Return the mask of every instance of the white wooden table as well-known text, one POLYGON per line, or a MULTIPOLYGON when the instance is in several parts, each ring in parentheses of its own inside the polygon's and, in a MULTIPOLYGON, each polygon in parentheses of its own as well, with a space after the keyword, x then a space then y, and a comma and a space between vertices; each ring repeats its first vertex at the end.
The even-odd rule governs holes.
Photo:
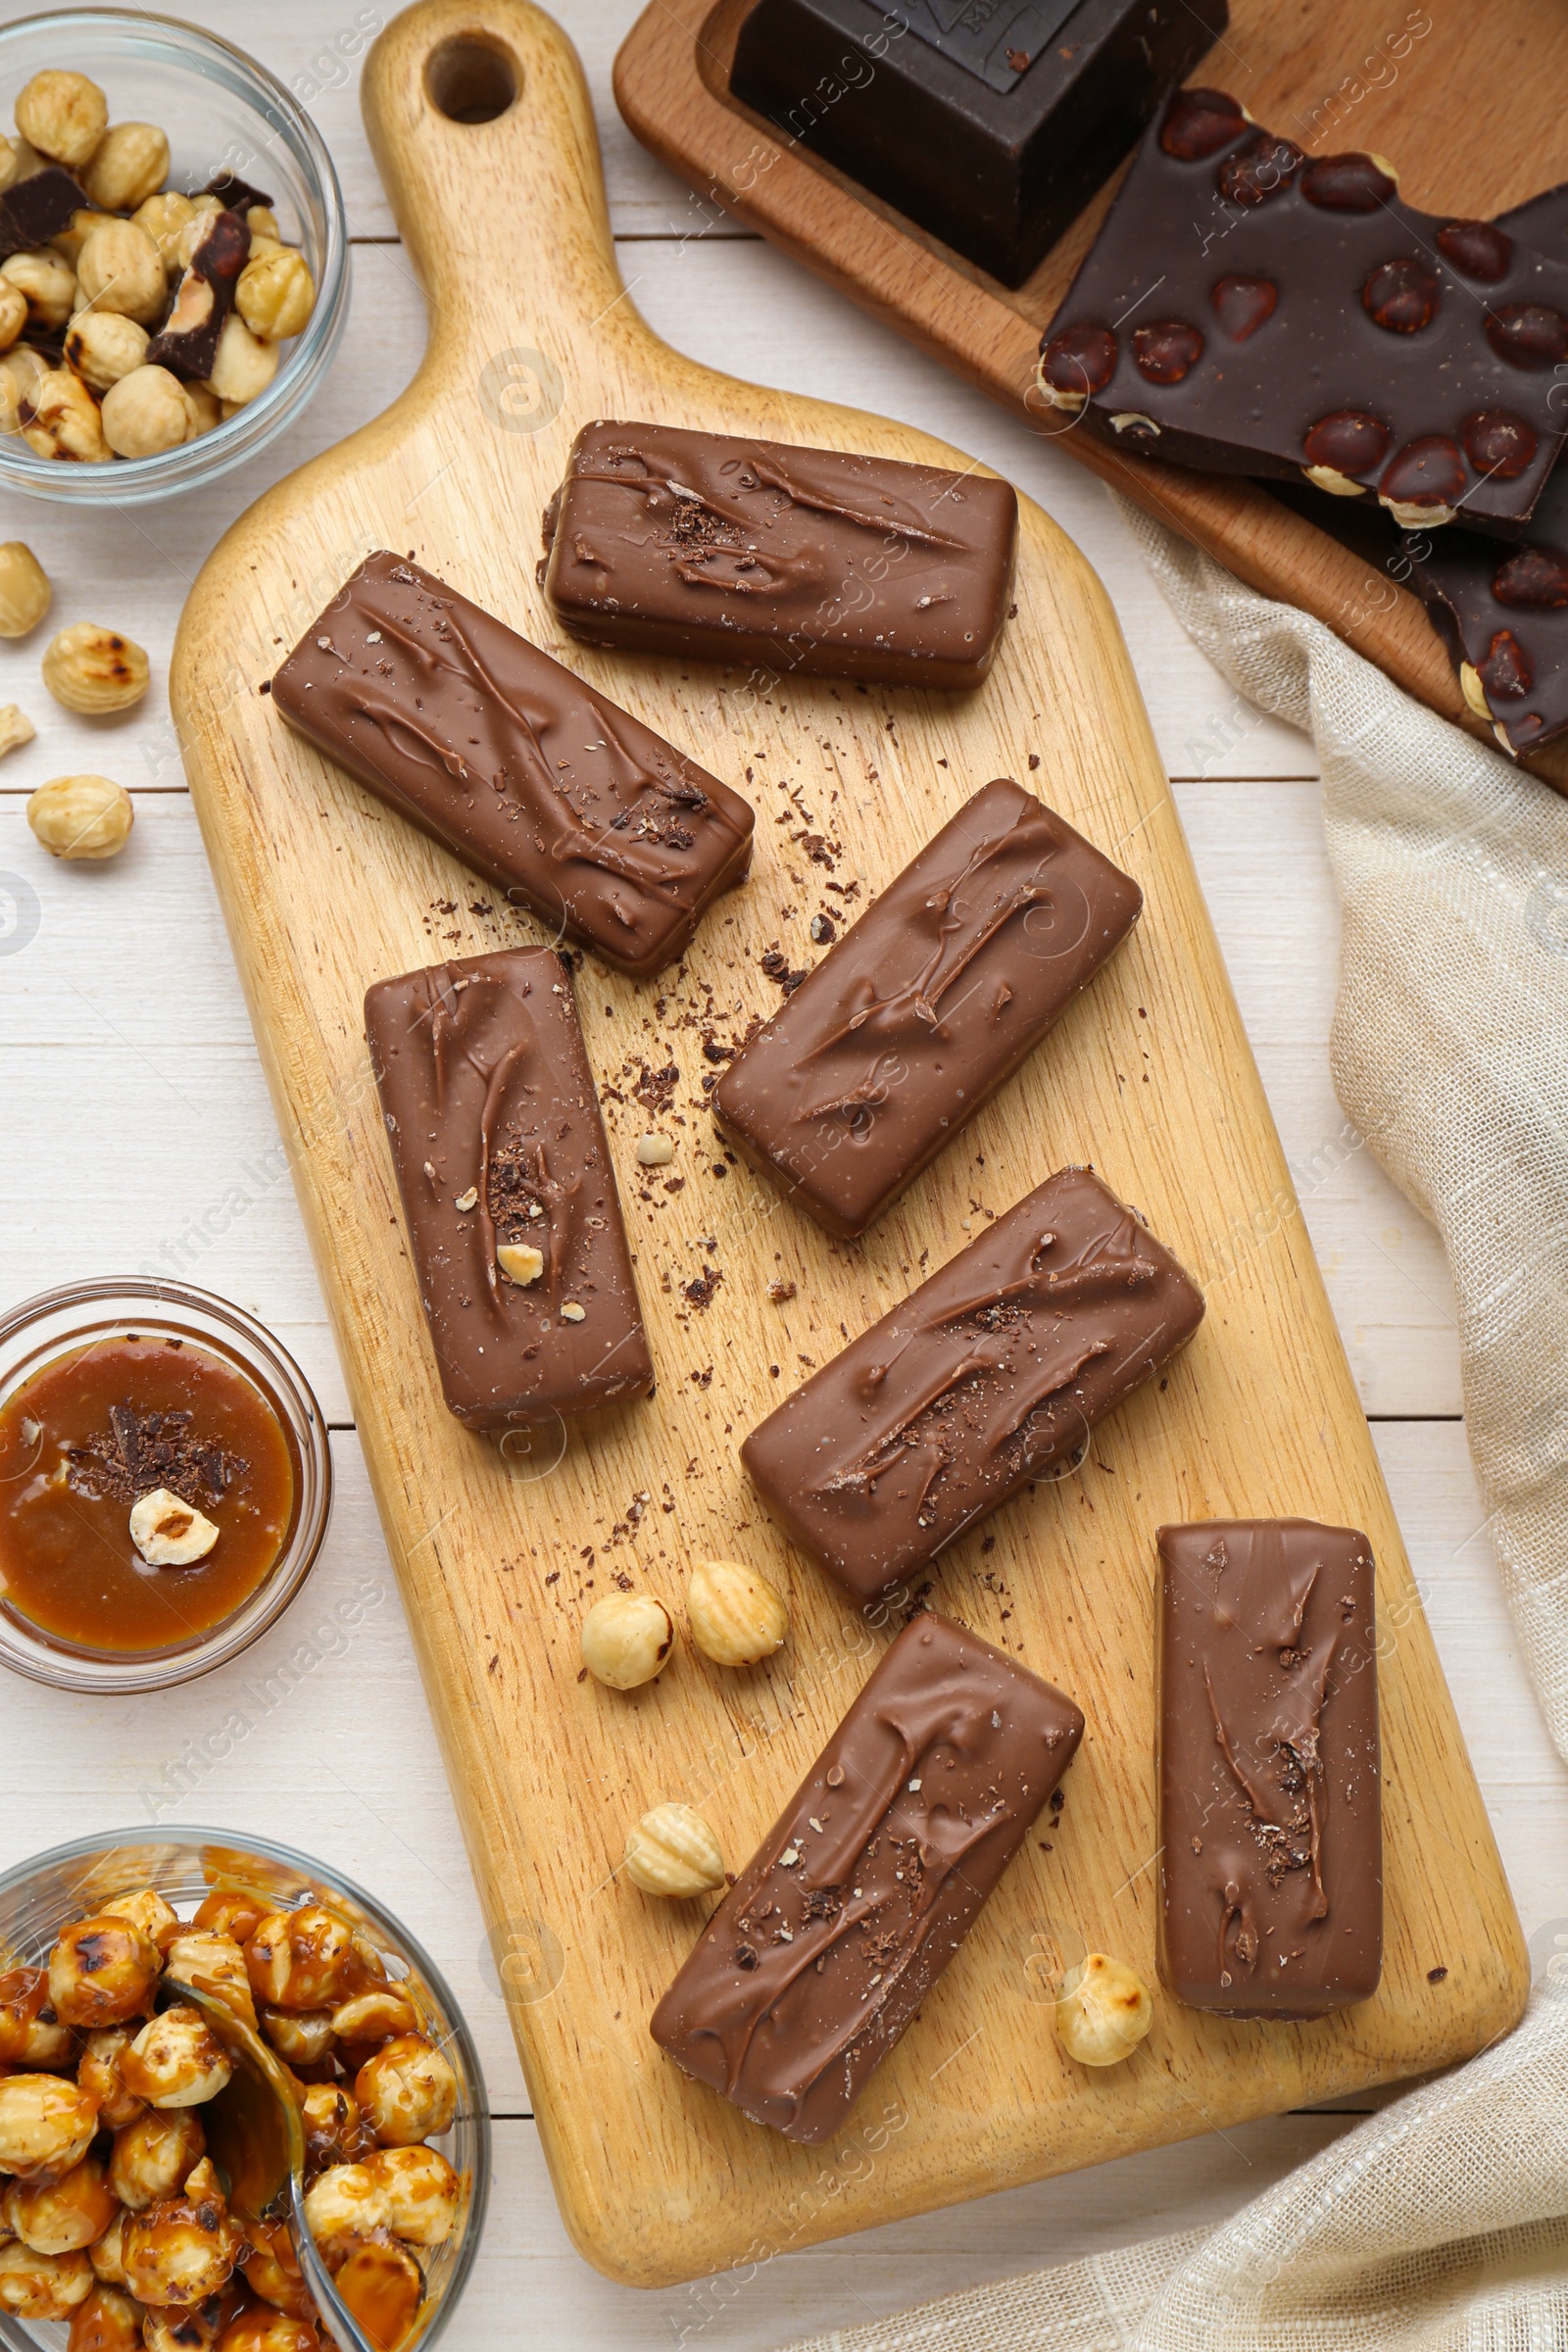
MULTIPOLYGON (((360 57, 381 15, 351 0, 207 0, 190 13, 256 53, 309 104, 338 162, 356 237, 354 313, 334 373, 304 421, 249 476, 212 498, 95 518, 12 500, 0 531, 31 542, 57 585, 51 627, 89 616, 129 630, 152 654, 154 693, 121 721, 76 722, 50 703, 38 680, 39 642, 0 646, 0 697, 29 710, 40 739, 0 767, 0 887, 22 900, 24 930, 0 941, 0 1304, 76 1276, 158 1270, 232 1297, 279 1333, 315 1381, 333 1426, 338 1506, 321 1564, 290 1615, 235 1667, 162 1700, 90 1703, 9 1680, 0 1694, 0 1867, 76 1834, 199 1822, 274 1835, 330 1859, 381 1895, 437 1954, 478 2037, 497 2121, 496 2187, 481 2262, 448 2340, 458 2352, 529 2345, 763 2347, 1009 2273, 1224 2216, 1348 2126, 1343 2115, 1297 2114, 774 2261, 757 2276, 646 2295, 606 2283, 576 2257, 557 2216, 290 1183, 189 802, 163 688, 181 602, 207 550, 251 495, 385 406, 417 366, 424 316, 364 141, 356 95, 360 57), (24 799, 42 779, 78 768, 115 774, 135 794, 136 831, 125 855, 102 869, 51 862, 24 826, 24 799), (298 1682, 220 1761, 203 1749, 209 1734, 287 1660, 298 1682), (312 1640, 350 1593, 365 1606, 347 1645, 312 1640)), ((1388 1183, 1334 1100, 1326 1054, 1339 942, 1310 745, 1245 708, 1176 626, 1099 485, 1003 413, 694 198, 635 146, 612 108, 611 61, 641 0, 556 0, 593 81, 623 271, 635 302, 667 338, 713 366, 915 421, 994 464, 1054 514, 1102 571, 1119 611, 1436 1632, 1527 1932, 1542 1950, 1568 1916, 1568 1775, 1549 1745, 1506 1617, 1464 1441, 1452 1298, 1436 1236, 1388 1183)))

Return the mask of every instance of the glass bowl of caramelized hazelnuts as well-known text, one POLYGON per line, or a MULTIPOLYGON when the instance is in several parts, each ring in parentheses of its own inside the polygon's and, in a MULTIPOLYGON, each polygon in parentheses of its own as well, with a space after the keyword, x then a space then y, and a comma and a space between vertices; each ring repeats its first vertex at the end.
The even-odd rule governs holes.
POLYGON ((346 320, 349 287, 347 223, 333 165, 315 123, 284 86, 231 44, 195 26, 139 10, 80 8, 23 18, 0 28, 0 486, 57 502, 133 504, 206 484, 257 453, 297 417, 325 373, 346 320))
POLYGON ((78 2352, 329 2352, 333 2343, 395 2352, 433 2345, 458 2302, 478 2246, 491 2174, 488 2110, 477 2054, 447 1985, 419 1945, 366 1893, 286 1846, 193 1829, 157 1843, 133 1834, 68 1843, 0 1878, 0 2345, 78 2352), (270 2180, 268 2102, 237 2059, 227 2017, 261 2037, 299 2115, 304 2148, 303 2216, 312 2240, 302 2264, 287 2193, 249 2194, 270 2180))

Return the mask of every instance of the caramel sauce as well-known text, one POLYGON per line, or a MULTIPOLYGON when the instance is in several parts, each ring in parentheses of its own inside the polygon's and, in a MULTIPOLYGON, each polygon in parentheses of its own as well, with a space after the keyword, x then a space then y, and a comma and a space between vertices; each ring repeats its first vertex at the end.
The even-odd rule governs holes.
POLYGON ((94 1652, 153 1654, 185 1647, 227 1619, 267 1577, 290 1537, 300 1483, 294 1445, 272 1400, 241 1368, 195 1341, 124 1335, 63 1353, 33 1374, 0 1406, 0 1608, 62 1646, 94 1652), (135 1494, 165 1487, 209 1516, 220 1533, 207 1556, 186 1566, 154 1568, 141 1561, 128 1531, 135 1494))

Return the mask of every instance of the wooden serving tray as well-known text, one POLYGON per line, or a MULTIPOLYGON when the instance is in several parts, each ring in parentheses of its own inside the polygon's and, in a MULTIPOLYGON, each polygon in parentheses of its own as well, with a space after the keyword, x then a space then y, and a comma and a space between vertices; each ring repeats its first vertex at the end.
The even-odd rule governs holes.
POLYGON ((1368 1436, 1111 609, 1092 571, 1049 517, 1025 501, 1016 612, 986 688, 955 697, 791 682, 562 647, 533 574, 541 511, 583 420, 650 417, 962 466, 917 431, 712 374, 655 339, 616 277, 589 103, 570 44, 528 0, 423 0, 380 35, 364 83, 370 140, 432 312, 429 351, 417 379, 383 416, 270 493, 224 537, 189 597, 172 686, 189 777, 292 1163, 564 2218, 583 2254, 617 2278, 655 2285, 1461 2058, 1510 2027, 1527 1996, 1522 1937, 1368 1436), (705 1907, 649 1901, 618 1875, 627 1825, 659 1799, 700 1804, 739 1868, 887 1642, 771 1531, 738 1468, 740 1439, 794 1383, 1054 1167, 1090 1158, 1206 1285, 1209 1315, 1189 1354, 1099 1433, 1081 1472, 1017 1502, 943 1560, 933 1597, 1073 1693, 1090 1720, 1059 1826, 1030 1840, 940 1986, 831 2149, 793 2147, 684 2078, 649 2041, 647 2017, 700 1929, 705 1907), (576 988, 625 1203, 659 1378, 658 1396, 508 1457, 443 1410, 362 1038, 362 994, 382 975, 540 935, 455 861, 283 729, 262 682, 367 549, 409 551, 745 791, 760 811, 754 876, 706 921, 684 970, 639 985, 583 965, 576 988), (1129 2065, 1092 2076, 1063 2059, 1053 2031, 1052 1973, 1083 1946, 1107 1948, 1154 1975, 1153 1528, 1164 1517, 1305 1512, 1369 1530, 1379 1562, 1387 1783, 1389 1959, 1377 1998, 1329 2024, 1244 2028, 1159 2002, 1152 2036, 1129 2065), (1148 908, 1135 937, 1051 1041, 861 1246, 837 1247, 720 1155, 706 1109, 704 1040, 730 1041, 778 1001, 759 959, 775 941, 800 964, 827 878, 877 891, 982 781, 1023 777, 1139 877, 1148 908), (580 1673, 579 1619, 620 1574, 679 1604, 689 1560, 742 1555, 788 1593, 792 1639, 752 1674, 715 1670, 685 1644, 657 1685, 619 1696, 580 1673), (496 121, 451 121, 430 94, 474 108, 498 71, 521 92, 496 121), (639 1174, 634 1139, 656 1123, 681 1139, 673 1168, 639 1174), (679 1067, 669 1111, 643 1076, 679 1067), (832 874, 799 843, 820 834, 832 874))
MULTIPOLYGON (((1464 707, 1454 673, 1417 596, 1246 478, 1206 475, 1113 449, 1043 405, 1033 379, 1040 338, 1091 243, 1122 174, 1089 207, 1020 290, 1008 289, 733 98, 728 87, 736 35, 753 0, 654 0, 622 45, 614 71, 616 102, 635 135, 673 171, 1008 408, 1263 593, 1307 609, 1432 709, 1491 742, 1491 731, 1464 707)), ((1395 160, 1407 200, 1432 211, 1490 216, 1568 177, 1568 95, 1560 0, 1491 0, 1486 8, 1396 10, 1374 19, 1360 0, 1232 0, 1230 27, 1190 78, 1229 89, 1265 124, 1317 154, 1368 148, 1395 160)), ((1568 793, 1568 744, 1555 744, 1522 762, 1568 793)))

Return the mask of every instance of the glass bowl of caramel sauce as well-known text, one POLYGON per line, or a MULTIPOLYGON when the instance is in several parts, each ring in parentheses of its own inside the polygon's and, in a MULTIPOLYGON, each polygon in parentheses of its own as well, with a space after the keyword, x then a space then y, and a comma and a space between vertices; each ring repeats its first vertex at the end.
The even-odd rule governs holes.
POLYGON ((244 1310, 217 1297, 172 1282, 95 1280, 52 1291, 0 1315, 0 1663, 55 1687, 106 1694, 151 1691, 184 1682, 233 1658, 274 1622, 296 1594, 318 1554, 329 1515, 333 1473, 325 1422, 308 1381, 285 1349, 244 1310))

